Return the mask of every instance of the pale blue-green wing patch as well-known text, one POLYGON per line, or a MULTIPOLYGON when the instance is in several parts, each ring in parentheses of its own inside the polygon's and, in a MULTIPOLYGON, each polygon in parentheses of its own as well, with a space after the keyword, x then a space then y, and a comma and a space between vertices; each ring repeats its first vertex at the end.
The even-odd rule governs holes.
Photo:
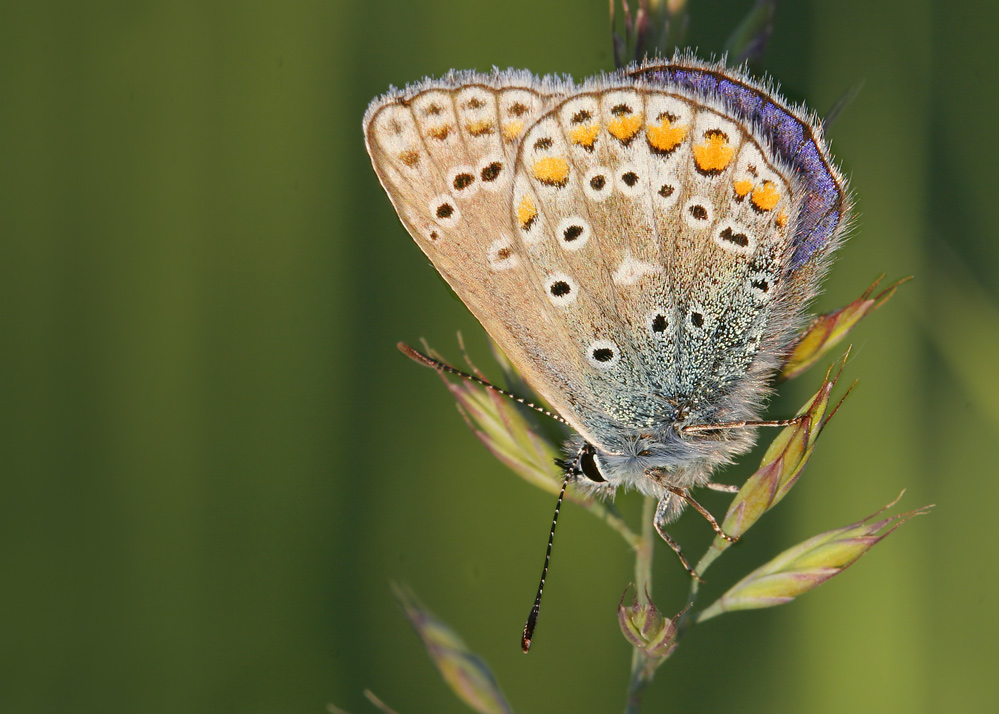
POLYGON ((616 298, 620 324, 627 333, 629 342, 648 372, 649 391, 656 395, 655 406, 663 418, 675 412, 670 393, 678 367, 674 335, 670 326, 675 325, 675 306, 671 297, 673 278, 670 262, 671 250, 662 237, 671 233, 675 219, 670 209, 677 195, 662 195, 659 190, 667 184, 675 189, 679 184, 676 178, 677 157, 674 152, 654 154, 649 150, 647 133, 650 121, 663 111, 662 102, 669 101, 674 112, 682 114, 680 100, 628 87, 609 88, 600 94, 600 117, 604 130, 598 160, 608 168, 614 182, 613 212, 607 216, 609 234, 617 237, 618 247, 612 251, 607 269, 616 298))
MULTIPOLYGON (((583 178, 581 200, 588 206, 592 221, 599 226, 599 242, 594 246, 607 309, 614 311, 614 334, 604 337, 619 343, 629 353, 628 362, 639 374, 629 376, 621 388, 623 397, 638 407, 630 425, 641 429, 667 422, 674 409, 667 397, 671 371, 675 368, 674 352, 666 346, 670 336, 656 329, 661 323, 655 319, 670 312, 668 296, 671 281, 656 214, 656 198, 652 189, 662 173, 659 159, 654 161, 645 148, 646 94, 632 87, 608 87, 594 94, 582 114, 572 101, 564 103, 561 115, 562 125, 573 146, 572 158, 583 178), (586 124, 578 121, 591 114, 599 130, 592 145, 586 145, 586 124), (605 200, 593 201, 596 186, 607 186, 605 200)), ((589 375, 593 383, 605 383, 615 376, 612 371, 589 375)))
MULTIPOLYGON (((691 132, 691 152, 683 180, 690 190, 682 200, 683 242, 677 245, 677 302, 681 307, 681 332, 678 346, 684 362, 677 384, 678 398, 703 415, 705 404, 719 404, 720 394, 746 375, 761 346, 761 337, 772 320, 771 297, 777 294, 779 275, 776 271, 779 259, 787 251, 787 234, 779 224, 781 212, 791 208, 789 179, 781 174, 764 149, 739 125, 723 115, 716 107, 702 106, 696 113, 691 132), (740 195, 748 175, 753 177, 753 189, 740 195), (762 292, 753 285, 757 284, 768 288, 762 292), (759 200, 763 190, 766 200, 759 200)), ((709 414, 706 418, 721 421, 743 418, 737 414, 709 414)))

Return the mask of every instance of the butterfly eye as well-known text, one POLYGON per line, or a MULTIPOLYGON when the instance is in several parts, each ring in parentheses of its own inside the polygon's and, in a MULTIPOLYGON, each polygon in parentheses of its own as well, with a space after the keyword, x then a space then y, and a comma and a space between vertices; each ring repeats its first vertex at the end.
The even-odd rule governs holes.
POLYGON ((607 482, 601 471, 599 463, 593 448, 584 448, 583 452, 580 456, 578 464, 579 471, 589 480, 598 483, 607 482))

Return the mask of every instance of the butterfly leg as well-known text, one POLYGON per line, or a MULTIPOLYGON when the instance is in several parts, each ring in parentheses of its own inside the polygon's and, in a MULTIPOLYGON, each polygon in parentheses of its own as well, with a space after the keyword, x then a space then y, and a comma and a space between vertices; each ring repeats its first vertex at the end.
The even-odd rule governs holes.
POLYGON ((709 431, 731 429, 737 429, 751 427, 784 427, 796 425, 803 421, 807 415, 803 414, 787 420, 759 421, 747 420, 732 422, 712 424, 696 424, 683 426, 680 430, 681 434, 685 434, 694 433, 702 431, 709 431))
POLYGON ((699 582, 704 583, 702 579, 692 567, 683 555, 681 546, 666 532, 665 527, 673 518, 675 513, 675 508, 671 505, 672 495, 668 494, 660 499, 657 508, 653 523, 656 530, 660 536, 674 551, 677 555, 681 563, 688 573, 699 582))
POLYGON ((739 486, 732 484, 727 484, 712 482, 705 484, 705 488, 719 492, 730 493, 736 493, 740 490, 739 486))
POLYGON ((737 541, 738 537, 731 536, 725 533, 710 512, 700 504, 684 489, 676 487, 667 487, 670 492, 688 503, 707 520, 717 535, 729 542, 733 543, 737 541))

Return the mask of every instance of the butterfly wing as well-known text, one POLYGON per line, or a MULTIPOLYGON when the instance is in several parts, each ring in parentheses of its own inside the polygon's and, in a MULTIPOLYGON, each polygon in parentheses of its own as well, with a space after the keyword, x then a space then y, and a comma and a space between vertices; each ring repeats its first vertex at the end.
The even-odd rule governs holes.
POLYGON ((746 376, 760 350, 782 294, 781 262, 788 250, 788 233, 796 210, 791 180, 760 144, 716 104, 690 95, 602 80, 590 91, 582 91, 562 102, 530 128, 521 147, 514 185, 514 207, 533 206, 529 223, 519 219, 517 228, 528 255, 529 278, 555 311, 557 332, 548 339, 578 356, 572 370, 580 383, 578 391, 592 396, 583 413, 566 417, 593 442, 613 452, 617 435, 653 430, 688 413, 713 423, 750 417, 753 404, 728 405, 722 397, 746 376))
POLYGON ((575 415, 579 403, 592 402, 593 397, 580 391, 578 383, 566 377, 565 360, 577 361, 579 356, 550 343, 560 316, 524 278, 527 256, 516 234, 511 199, 517 150, 528 128, 573 87, 556 81, 541 81, 529 74, 508 72, 485 75, 465 73, 387 95, 371 103, 364 120, 365 141, 376 172, 406 228, 452 288, 532 386, 561 414, 575 415))
POLYGON ((404 224, 449 283, 532 385, 585 439, 611 453, 622 449, 622 439, 686 417, 707 424, 753 417, 763 389, 762 379, 772 370, 803 310, 816 271, 791 269, 802 208, 810 195, 808 182, 767 143, 753 137, 754 126, 720 100, 688 87, 617 76, 603 77, 581 88, 520 75, 468 76, 443 80, 375 102, 366 116, 365 131, 373 163, 404 224))

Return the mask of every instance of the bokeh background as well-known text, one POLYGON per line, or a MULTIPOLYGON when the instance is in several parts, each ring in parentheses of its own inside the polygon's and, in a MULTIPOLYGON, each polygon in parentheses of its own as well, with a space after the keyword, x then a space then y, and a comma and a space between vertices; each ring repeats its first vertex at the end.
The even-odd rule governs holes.
MULTIPOLYGON (((482 332, 443 285, 395 218, 364 153, 360 121, 369 100, 386 89, 455 68, 521 67, 582 77, 612 67, 606 0, 173 1, 8 3, 0 29, 0 469, 0 712, 323 712, 330 701, 357 714, 373 711, 361 693, 368 687, 402 714, 465 710, 440 680, 390 594, 389 581, 404 582, 488 661, 517 712, 621 711, 630 657, 613 613, 633 567, 623 541, 579 508, 565 508, 535 649, 525 658, 516 645, 536 584, 553 502, 500 467, 468 432, 436 377, 400 356, 393 344, 424 338, 455 361, 459 328, 478 362, 489 363, 482 332)), ((830 130, 833 146, 856 191, 859 218, 818 306, 827 310, 853 299, 879 273, 917 278, 856 330, 846 377, 861 380, 792 494, 712 570, 711 593, 808 535, 854 521, 908 489, 900 508, 939 504, 883 542, 847 573, 786 607, 724 616, 692 631, 646 695, 646 711, 986 711, 997 698, 996 448, 999 443, 999 254, 996 225, 999 7, 976 0, 817 0, 781 4, 765 65, 791 97, 824 112, 859 82, 863 88, 830 130)), ((706 54, 719 48, 752 1, 695 0, 688 39, 706 54)), ((658 549, 655 599, 666 611, 679 609, 686 580, 671 553, 658 549)), ((817 387, 817 369, 784 388, 770 412, 786 415, 817 387)), ((706 524, 688 515, 674 533, 695 554, 710 541, 706 524)), ((722 476, 734 482, 747 474, 754 458, 722 476)), ((719 513, 726 500, 709 494, 704 500, 719 513)), ((618 501, 634 520, 637 498, 618 501)))

